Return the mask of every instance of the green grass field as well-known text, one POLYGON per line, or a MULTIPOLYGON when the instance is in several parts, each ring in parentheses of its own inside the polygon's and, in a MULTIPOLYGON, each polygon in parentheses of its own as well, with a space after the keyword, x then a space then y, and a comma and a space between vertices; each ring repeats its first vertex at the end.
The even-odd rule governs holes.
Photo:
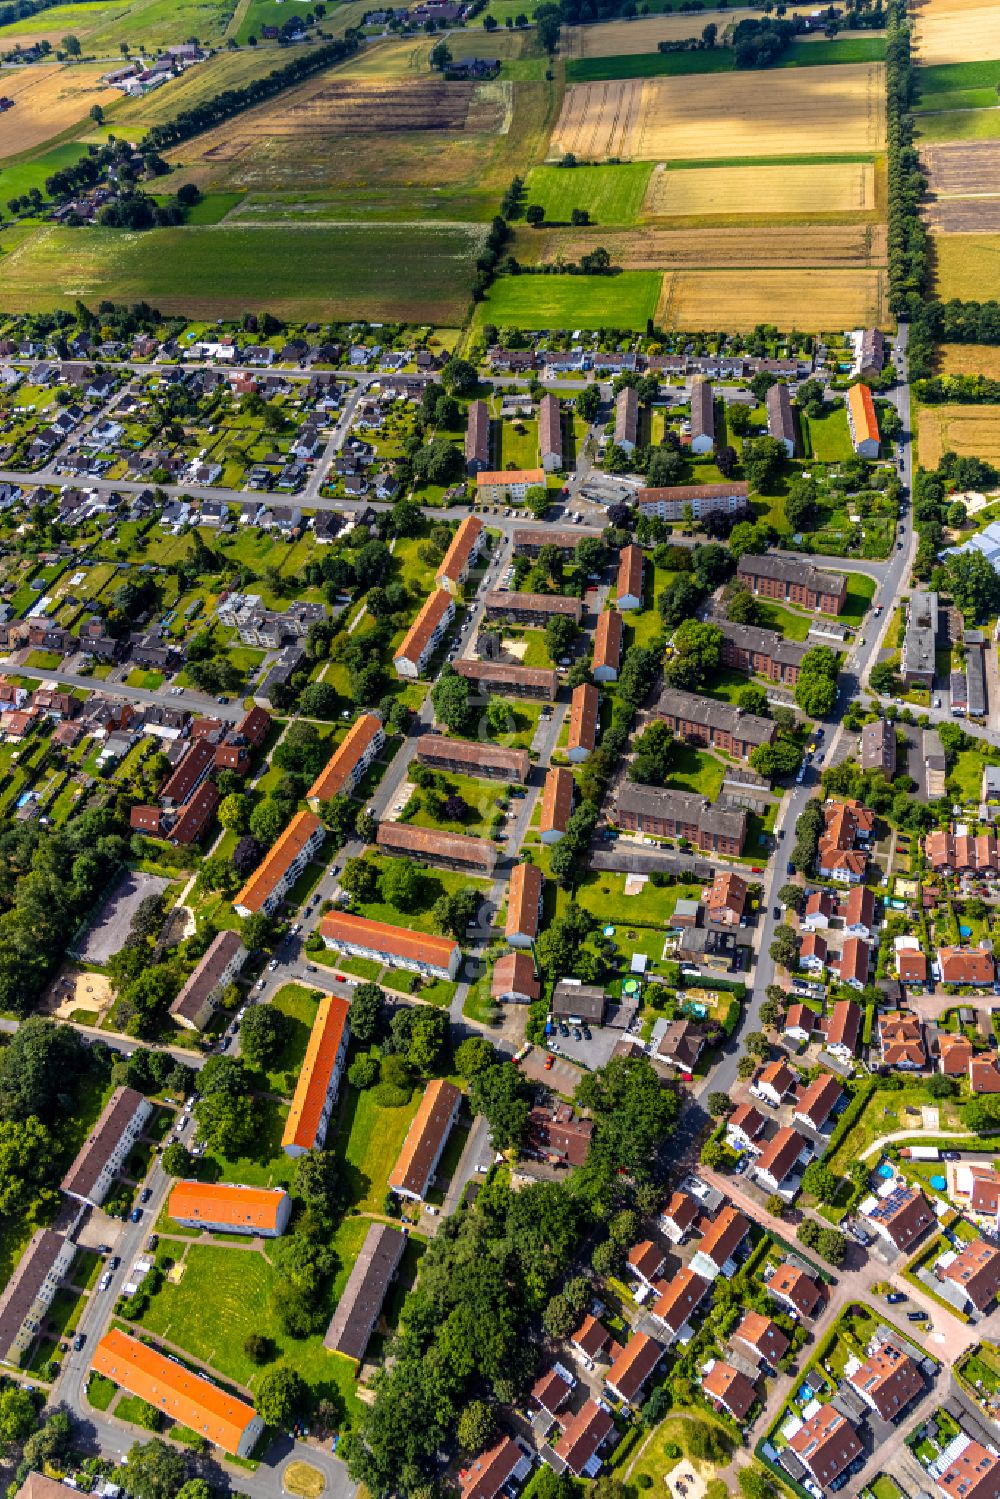
POLYGON ((919 94, 915 109, 936 108, 943 107, 933 102, 934 96, 957 94, 972 91, 988 91, 995 103, 997 86, 1000 82, 1000 60, 979 60, 974 62, 948 64, 918 68, 914 76, 919 94))
POLYGON ((844 610, 840 614, 839 619, 849 625, 859 625, 870 607, 876 588, 876 580, 864 573, 848 573, 847 578, 847 598, 844 610))
POLYGON ((761 613, 761 621, 762 627, 776 631, 788 639, 802 641, 806 639, 810 622, 809 616, 797 613, 771 601, 762 598, 757 600, 761 613))
MULTIPOLYGON (((623 272, 615 276, 595 277, 561 275, 501 277, 493 284, 481 306, 484 320, 532 330, 617 328, 641 330, 656 312, 662 278, 659 272, 623 272)), ((2 263, 0 264, 0 297, 3 293, 2 263)))
POLYGON ((315 992, 294 984, 287 984, 278 991, 271 1002, 276 1009, 286 1016, 289 1024, 289 1035, 279 1054, 272 1060, 267 1073, 268 1090, 290 1098, 294 1092, 311 1031, 318 1010, 319 1000, 315 992))
POLYGON ((721 790, 725 769, 723 762, 708 752, 677 740, 671 748, 667 786, 698 793, 713 802, 717 798, 721 790))
POLYGON ((845 409, 841 408, 821 417, 813 417, 800 412, 800 422, 805 448, 805 456, 823 462, 833 463, 850 460, 853 452, 845 409))
POLYGON ((573 208, 587 209, 592 225, 629 225, 635 222, 640 212, 652 168, 652 163, 624 163, 616 166, 579 166, 572 169, 547 166, 536 167, 527 175, 524 204, 539 204, 544 208, 547 222, 569 223, 573 208))
POLYGON ((388 1177, 398 1157, 421 1096, 420 1089, 415 1089, 410 1101, 400 1108, 381 1108, 370 1090, 362 1092, 347 1087, 337 1125, 334 1147, 342 1163, 346 1189, 353 1205, 364 1211, 381 1212, 387 1188, 388 1177))
POLYGON ((86 148, 78 143, 67 143, 53 148, 30 161, 4 166, 0 172, 0 196, 5 204, 9 198, 25 195, 35 188, 44 194, 46 180, 53 172, 76 164, 86 152, 86 148))
MULTIPOLYGON (((637 53, 606 57, 571 59, 566 64, 567 82, 589 82, 660 76, 689 76, 736 71, 733 49, 717 47, 712 49, 662 53, 637 53)), ((783 55, 778 68, 794 68, 864 63, 885 60, 885 39, 881 35, 795 43, 783 55)))
POLYGON ((79 296, 92 303, 104 298, 130 302, 148 298, 165 311, 205 317, 238 316, 248 306, 266 306, 275 314, 322 318, 352 316, 457 325, 465 315, 481 231, 472 226, 357 225, 286 225, 270 227, 220 225, 215 227, 182 227, 135 235, 102 229, 75 230, 46 226, 0 260, 0 300, 8 310, 40 310, 73 305, 79 296))
POLYGON ((918 139, 930 144, 959 140, 992 139, 1000 137, 1000 107, 986 108, 962 108, 919 114, 915 122, 915 132, 918 139))
MULTIPOLYGON (((253 1390, 265 1372, 246 1355, 243 1344, 251 1331, 274 1339, 279 1359, 286 1356, 318 1397, 330 1393, 344 1401, 349 1419, 360 1410, 354 1391, 353 1365, 325 1351, 321 1332, 305 1339, 289 1339, 280 1329, 272 1302, 278 1276, 264 1254, 218 1245, 189 1245, 180 1284, 165 1284, 152 1301, 143 1319, 144 1325, 225 1376, 253 1390)), ((331 1240, 342 1265, 327 1300, 331 1313, 370 1225, 363 1217, 345 1219, 331 1240)))

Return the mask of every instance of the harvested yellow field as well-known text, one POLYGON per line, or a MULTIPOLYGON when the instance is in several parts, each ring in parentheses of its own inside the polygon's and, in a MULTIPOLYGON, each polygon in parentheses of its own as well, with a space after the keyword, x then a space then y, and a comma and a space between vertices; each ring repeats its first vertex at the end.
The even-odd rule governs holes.
POLYGON ((990 59, 1000 56, 1000 10, 993 0, 919 0, 914 7, 914 37, 917 59, 921 65, 928 66, 990 59))
POLYGON ((1000 234, 982 234, 968 233, 942 234, 932 233, 935 291, 941 299, 959 298, 977 300, 992 296, 1000 280, 1000 234))
POLYGON ((121 98, 120 93, 105 86, 100 80, 109 67, 105 64, 25 66, 5 74, 3 92, 14 101, 14 107, 0 115, 0 158, 22 153, 45 142, 86 118, 94 103, 105 107, 121 98))
POLYGON ((888 286, 884 270, 830 270, 818 278, 813 270, 751 269, 734 278, 732 271, 675 271, 666 273, 655 321, 659 326, 693 331, 726 329, 750 331, 760 322, 807 331, 822 332, 860 324, 887 325, 888 286))
POLYGON ((708 170, 657 168, 652 172, 642 214, 648 217, 716 216, 733 218, 759 215, 764 211, 770 216, 839 212, 872 213, 877 207, 875 164, 861 162, 821 165, 718 167, 708 170))
POLYGON ((628 270, 731 267, 876 267, 886 264, 887 236, 885 226, 872 224, 855 226, 802 225, 792 234, 783 234, 768 226, 700 229, 654 229, 607 231, 552 231, 543 243, 539 259, 552 262, 559 255, 571 262, 600 245, 608 249, 614 263, 628 270))
POLYGON ((952 451, 961 456, 974 456, 1000 465, 1000 405, 958 405, 920 406, 918 426, 918 453, 920 465, 928 469, 935 469, 943 452, 952 451))
MULTIPOLYGON (((726 27, 734 26, 741 17, 728 10, 706 10, 690 14, 668 14, 580 26, 564 26, 560 38, 560 54, 567 57, 580 58, 631 55, 656 52, 660 41, 674 41, 700 36, 705 24, 712 23, 717 26, 720 39, 726 27)), ((787 14, 809 14, 813 6, 788 6, 787 14)), ((490 36, 490 49, 499 32, 490 36)))
POLYGON ((884 69, 882 64, 846 64, 841 66, 613 81, 572 85, 567 91, 550 146, 550 159, 572 152, 581 160, 599 161, 609 158, 668 160, 827 154, 835 141, 838 154, 878 151, 884 144, 884 69))
POLYGON ((945 344, 938 347, 938 368, 942 374, 955 375, 980 375, 993 379, 1000 379, 1000 347, 980 344, 945 344))

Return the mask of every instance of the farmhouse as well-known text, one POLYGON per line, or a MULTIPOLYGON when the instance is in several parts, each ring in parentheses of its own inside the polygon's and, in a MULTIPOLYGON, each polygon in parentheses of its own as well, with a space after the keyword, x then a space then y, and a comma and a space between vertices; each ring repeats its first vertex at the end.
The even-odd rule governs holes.
POLYGON ((481 472, 476 473, 477 499, 485 504, 519 504, 526 500, 528 488, 545 486, 545 470, 540 468, 529 470, 508 470, 481 472))
POLYGON ((494 692, 501 695, 525 697, 552 702, 557 696, 559 681, 556 669, 529 667, 505 662, 458 659, 453 663, 456 673, 471 683, 480 693, 488 695, 494 692))
POLYGON ((173 1187, 168 1200, 167 1214, 177 1223, 188 1228, 210 1231, 276 1237, 284 1233, 291 1213, 291 1199, 285 1190, 186 1180, 178 1180, 173 1187))
POLYGON ((385 744, 385 733, 380 719, 372 713, 363 713, 351 726, 347 734, 307 792, 307 799, 314 812, 318 811, 321 803, 340 795, 350 795, 356 788, 371 764, 376 760, 385 744))
POLYGON ((476 474, 488 468, 490 453, 490 421, 486 403, 481 400, 475 400, 469 405, 465 441, 465 455, 466 469, 469 474, 476 474))
POLYGON ((438 588, 428 596, 394 657, 394 664, 397 675, 406 678, 418 678, 423 674, 433 654, 454 618, 455 612, 455 601, 446 589, 438 588))
POLYGON ((643 602, 643 580, 644 564, 642 548, 634 543, 622 548, 620 553, 616 587, 616 604, 619 611, 641 609, 643 602))
POLYGON ((144 1400, 158 1411, 233 1455, 248 1458, 263 1430, 263 1420, 251 1406, 224 1391, 177 1360, 166 1356, 137 1339, 113 1327, 103 1337, 94 1352, 92 1368, 129 1393, 144 1400))
POLYGON ((783 444, 787 458, 793 458, 795 454, 796 438, 794 417, 788 384, 776 383, 767 390, 765 401, 769 436, 783 444))
POLYGON ((543 885, 542 871, 537 865, 523 862, 516 865, 511 873, 508 889, 508 901, 505 931, 506 940, 514 947, 529 948, 538 935, 543 885))
POLYGON ((457 594, 467 581, 471 567, 477 558, 487 534, 479 517, 470 515, 463 519, 455 533, 435 577, 436 586, 452 594, 457 594))
POLYGON ((102 1204, 123 1164, 141 1135, 145 1124, 152 1113, 152 1104, 132 1087, 120 1086, 115 1090, 62 1181, 61 1188, 67 1195, 96 1207, 102 1204))
POLYGON ((847 602, 847 576, 823 571, 804 559, 772 551, 759 556, 745 554, 738 563, 737 576, 755 594, 818 612, 839 615, 847 602))
POLYGON ((402 854, 444 867, 461 870, 473 875, 491 877, 497 861, 497 850, 491 842, 467 835, 450 833, 403 823, 380 823, 376 840, 378 847, 391 854, 402 854))
POLYGON ((612 803, 611 816, 616 824, 627 831, 640 832, 659 838, 682 838, 709 852, 739 856, 746 836, 747 814, 743 808, 725 809, 709 802, 695 793, 644 785, 625 780, 620 783, 612 803))
POLYGON ((582 683, 574 689, 571 700, 567 746, 567 756, 571 762, 578 763, 588 758, 596 746, 599 709, 599 695, 596 687, 589 683, 582 683))
POLYGON ((363 1357, 390 1285, 396 1274, 407 1244, 405 1235, 388 1223, 371 1223, 360 1253, 354 1264, 324 1337, 324 1344, 327 1349, 360 1361, 363 1357))
POLYGON ((293 818, 234 900, 234 909, 242 918, 260 912, 268 916, 275 914, 284 897, 321 848, 325 838, 325 830, 318 816, 310 811, 299 811, 293 818))
POLYGON ((722 631, 721 654, 720 659, 723 666, 748 673, 763 675, 776 682, 794 685, 798 678, 803 658, 809 648, 806 644, 789 640, 774 631, 728 621, 719 621, 718 626, 722 631))
POLYGON ((583 616, 583 605, 580 599, 571 596, 539 594, 499 591, 488 591, 484 597, 483 604, 485 616, 489 619, 507 621, 515 624, 543 626, 553 617, 566 617, 579 627, 583 616))
POLYGON ((708 380, 697 380, 692 383, 690 405, 690 449, 693 454, 702 455, 713 451, 715 444, 715 420, 713 387, 708 380))
POLYGON ((0 1295, 0 1360, 17 1365, 39 1331, 49 1307, 76 1254, 76 1245, 50 1228, 35 1230, 0 1295))
POLYGON ((592 676, 596 682, 606 682, 617 681, 622 652, 623 632, 624 627, 622 617, 616 610, 605 610, 599 616, 594 636, 592 676))
POLYGON ((228 986, 236 979, 249 955, 237 932, 225 930, 218 933, 170 1006, 170 1014, 179 1025, 185 1028, 198 1031, 204 1030, 228 986))
POLYGON ((641 514, 667 521, 684 520, 690 506, 691 518, 697 520, 716 513, 731 515, 744 513, 749 505, 749 487, 746 481, 730 481, 716 484, 639 488, 637 495, 637 503, 641 514))
POLYGON ((424 976, 447 980, 454 980, 461 963, 461 951, 457 943, 449 938, 422 933, 333 909, 321 919, 319 931, 327 947, 343 954, 418 973, 424 976))
POLYGON ((859 456, 868 459, 877 459, 879 455, 880 437, 877 419, 870 390, 867 385, 859 383, 848 388, 846 403, 848 424, 854 449, 859 456))
POLYGON ((456 739, 434 733, 420 735, 416 745, 416 757, 422 763, 432 768, 488 779, 522 783, 527 780, 531 766, 529 751, 522 749, 513 749, 491 743, 456 739))
POLYGON ((638 443, 638 429, 639 405, 637 393, 633 387, 625 386, 617 395, 615 408, 614 443, 630 456, 638 443))
POLYGON ((557 396, 551 393, 545 393, 539 405, 539 454, 542 467, 546 472, 557 471, 563 467, 563 441, 560 403, 557 396))
POLYGON ((551 844, 558 842, 565 833, 572 810, 575 788, 572 772, 563 767, 551 767, 547 773, 543 789, 540 819, 540 835, 542 843, 551 844))
POLYGON ((388 1187, 398 1195, 414 1200, 423 1200, 432 1180, 449 1135, 458 1115, 462 1098, 461 1090, 444 1079, 434 1079, 427 1086, 411 1125, 397 1162, 388 1180, 388 1187))
POLYGON ((296 1157, 323 1145, 347 1055, 349 1036, 349 1003, 338 996, 326 995, 320 1001, 282 1136, 282 1147, 286 1155, 296 1157))
POLYGON ((778 730, 771 720, 748 713, 727 703, 720 702, 678 689, 664 688, 653 708, 653 713, 666 722, 676 736, 746 760, 759 744, 772 743, 778 730))

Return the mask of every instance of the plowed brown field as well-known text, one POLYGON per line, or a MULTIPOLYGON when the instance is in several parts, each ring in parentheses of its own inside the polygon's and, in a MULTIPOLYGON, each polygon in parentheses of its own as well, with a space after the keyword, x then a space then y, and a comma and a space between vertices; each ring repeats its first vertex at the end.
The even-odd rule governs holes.
POLYGON ((615 263, 628 270, 730 267, 872 267, 886 264, 886 231, 883 225, 839 226, 804 225, 789 233, 767 227, 621 231, 553 232, 546 238, 539 259, 552 261, 560 252, 566 260, 578 260, 581 254, 601 245, 607 247, 615 263))

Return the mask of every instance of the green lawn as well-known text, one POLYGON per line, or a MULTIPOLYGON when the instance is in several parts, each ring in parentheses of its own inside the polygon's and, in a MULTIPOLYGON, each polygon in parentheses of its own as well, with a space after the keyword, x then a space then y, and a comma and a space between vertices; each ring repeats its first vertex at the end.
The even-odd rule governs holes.
POLYGON ((106 1411, 113 1401, 117 1388, 112 1381, 95 1372, 91 1372, 87 1388, 87 1399, 94 1408, 100 1411, 106 1411))
POLYGON ((671 749, 667 786, 699 793, 711 801, 717 798, 721 790, 725 769, 723 762, 710 753, 677 739, 671 749))
POLYGON ((261 1122, 254 1148, 248 1156, 232 1159, 209 1151, 199 1159, 194 1174, 210 1179, 260 1187, 290 1186, 294 1172, 294 1161, 283 1153, 281 1142, 288 1108, 270 1100, 260 1100, 257 1105, 261 1122))
POLYGON ((271 1063, 267 1072, 267 1090, 290 1098, 294 1092, 311 1031, 319 1006, 319 993, 289 983, 280 989, 271 1002, 275 1008, 287 1017, 290 1029, 288 1037, 280 1053, 271 1063))
POLYGON ((917 69, 914 75, 919 95, 912 107, 914 112, 941 111, 965 109, 992 108, 997 105, 997 86, 1000 82, 1000 60, 980 60, 973 62, 941 65, 917 69))
POLYGON ((421 1096, 419 1087, 405 1107, 384 1109, 375 1101, 372 1090, 360 1091, 348 1086, 340 1109, 334 1147, 343 1164, 347 1190, 352 1204, 361 1211, 381 1212, 383 1206, 389 1175, 396 1162, 421 1096))
POLYGON ((749 678, 745 674, 727 669, 719 668, 712 672, 708 681, 698 690, 704 695, 719 700, 735 704, 741 691, 748 684, 749 678))
POLYGON ((733 1431, 706 1411, 699 1410, 688 1417, 668 1416, 654 1431, 631 1470, 629 1478, 630 1485, 640 1490, 642 1478, 649 1478, 654 1492, 662 1493, 665 1479, 683 1458, 690 1457, 690 1436, 697 1425, 713 1427, 729 1446, 734 1445, 733 1431), (669 1455, 675 1447, 681 1449, 676 1457, 669 1455))
MULTIPOLYGON (((525 275, 500 277, 493 283, 481 305, 482 320, 527 329, 596 329, 609 327, 642 330, 655 314, 659 299, 662 279, 658 272, 623 272, 611 276, 525 275)), ((0 294, 4 289, 2 266, 0 266, 0 294)))
POLYGON ((853 453, 845 408, 841 408, 817 418, 800 411, 800 420, 805 456, 819 461, 831 463, 850 460, 853 453))
MULTIPOLYGON (((527 175, 524 204, 540 204, 545 210, 546 221, 569 223, 574 208, 587 209, 593 225, 630 225, 636 222, 642 206, 652 168, 652 163, 623 163, 618 165, 578 166, 572 169, 548 166, 536 167, 527 175)), ((587 64, 582 61, 568 63, 568 69, 587 64)))
POLYGON ((769 600, 761 598, 757 600, 760 609, 762 626, 775 631, 792 640, 802 641, 806 639, 811 621, 810 616, 797 613, 769 600))
MULTIPOLYGON (((611 920, 624 930, 631 924, 661 929, 669 924, 678 900, 700 898, 702 886, 698 884, 678 884, 658 888, 648 879, 638 893, 625 895, 626 874, 601 871, 588 874, 575 892, 575 902, 601 922, 611 920)), ((557 896, 561 909, 569 900, 561 890, 557 896)))
MULTIPOLYGON (((474 879, 452 871, 427 868, 421 870, 421 882, 416 899, 405 912, 380 901, 357 903, 352 907, 360 915, 418 931, 438 932, 431 913, 435 902, 441 895, 472 887, 484 894, 490 889, 490 881, 474 879)), ((373 854, 372 861, 376 863, 383 862, 373 854)))
POLYGON ((957 757, 949 777, 957 784, 959 799, 964 803, 978 802, 981 794, 982 774, 985 764, 994 763, 996 757, 987 755, 978 749, 962 750, 957 757))
MULTIPOLYGON (((343 1400, 350 1420, 360 1410, 354 1390, 353 1364, 324 1350, 321 1332, 304 1339, 290 1339, 281 1331, 274 1313, 273 1295, 278 1277, 265 1254, 217 1245, 188 1245, 180 1284, 166 1283, 151 1301, 142 1325, 251 1391, 257 1386, 265 1370, 250 1360, 243 1347, 251 1331, 274 1339, 280 1358, 287 1358, 318 1398, 328 1394, 343 1400)), ((331 1314, 370 1225, 363 1217, 346 1218, 331 1240, 342 1265, 323 1309, 331 1314)))
POLYGON ((844 624, 859 626, 869 610, 876 589, 876 581, 866 574, 853 572, 847 574, 847 597, 844 609, 838 617, 844 624))

